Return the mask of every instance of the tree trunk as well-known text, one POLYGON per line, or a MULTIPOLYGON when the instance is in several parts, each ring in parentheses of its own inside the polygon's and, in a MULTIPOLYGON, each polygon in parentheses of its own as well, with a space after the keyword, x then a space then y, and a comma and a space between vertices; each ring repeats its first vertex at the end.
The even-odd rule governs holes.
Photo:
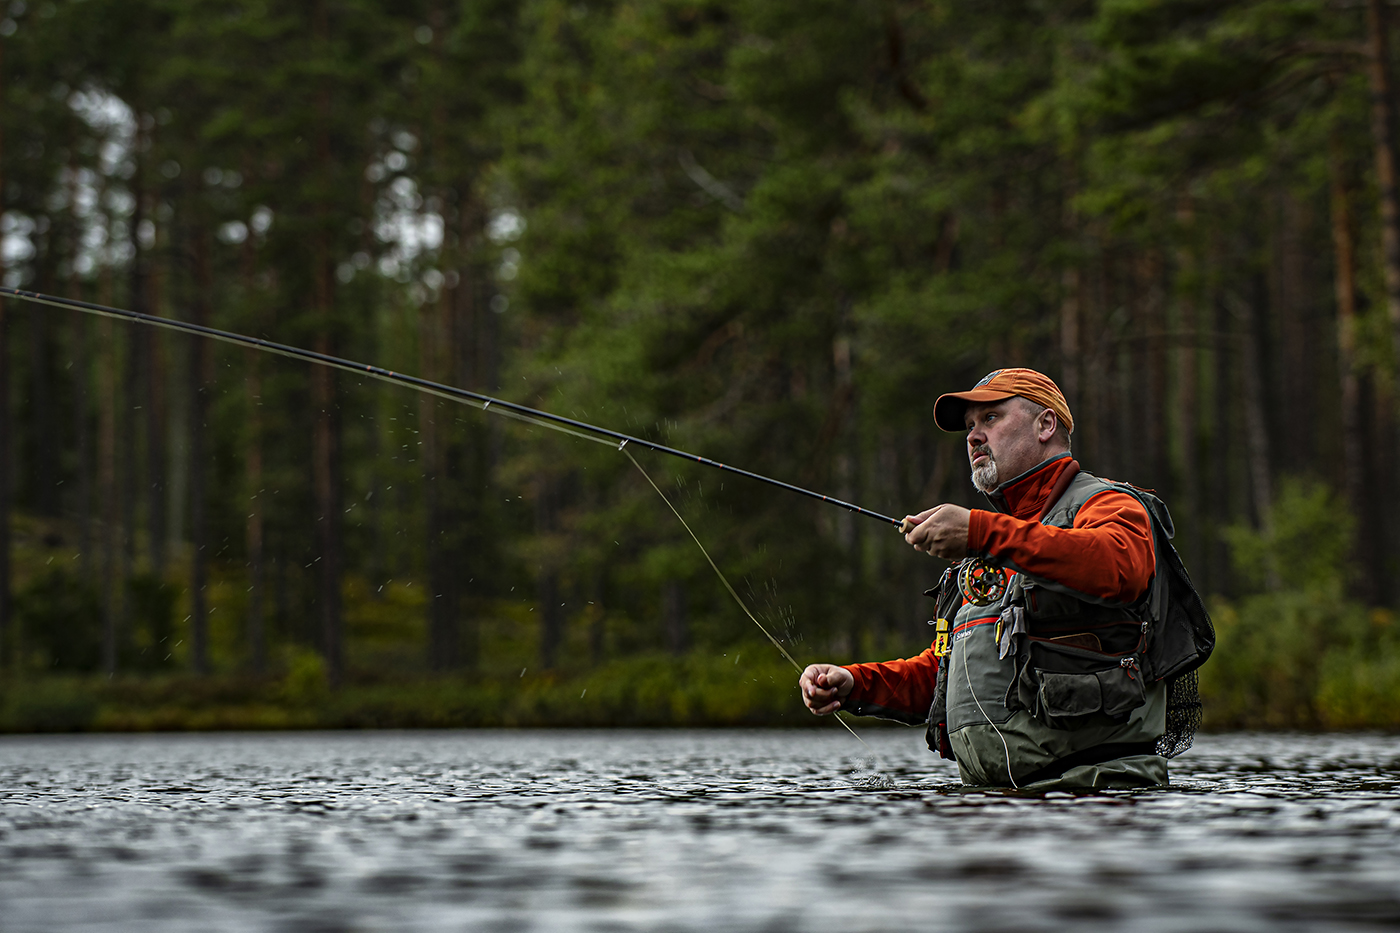
POLYGON ((1331 138, 1329 155, 1331 220, 1335 270, 1334 283, 1337 315, 1338 370, 1340 381, 1343 477, 1346 496, 1359 525, 1353 551, 1357 566, 1363 569, 1358 582, 1359 595, 1370 604, 1376 604, 1380 576, 1384 571, 1384 554, 1375 544, 1376 515, 1367 503, 1365 476, 1366 452, 1363 445, 1364 431, 1356 353, 1357 294, 1355 272, 1355 246, 1342 143, 1335 131, 1331 138))
MULTIPOLYGON (((75 452, 76 500, 74 504, 78 527, 78 549, 79 575, 85 581, 91 579, 93 564, 91 552, 93 544, 92 527, 92 447, 90 425, 88 415, 90 370, 88 336, 92 321, 76 320, 73 335, 73 380, 72 409, 75 452)), ((76 273, 70 273, 67 290, 70 296, 78 297, 82 291, 76 273)), ((70 188, 70 205, 76 203, 76 182, 70 188)), ((75 214, 73 222, 76 237, 78 222, 75 214)))
MULTIPOLYGON (((162 337, 155 328, 143 328, 145 345, 143 354, 146 364, 144 393, 146 420, 147 464, 148 555, 151 573, 158 578, 163 578, 166 564, 167 496, 165 469, 167 453, 166 448, 165 366, 162 337)), ((152 295, 151 313, 159 315, 159 304, 152 295)), ((153 281, 148 279, 148 285, 153 285, 153 281)))
MULTIPOLYGON (((551 549, 547 548, 544 563, 540 566, 537 584, 537 595, 540 618, 540 662, 543 670, 553 669, 563 639, 564 621, 560 596, 559 576, 551 549)), ((547 538, 555 531, 557 482, 542 471, 536 481, 536 534, 547 538)))
POLYGON ((30 413, 31 433, 34 443, 33 475, 35 479, 35 503, 39 514, 56 519, 61 513, 59 495, 58 446, 57 426, 54 416, 54 381, 52 372, 49 333, 50 308, 32 304, 29 309, 30 391, 26 407, 30 413))
POLYGON ((687 603, 684 582, 672 578, 663 583, 662 592, 662 614, 668 649, 673 655, 683 655, 689 645, 687 603))
POLYGON ((1080 356, 1081 272, 1076 264, 1067 268, 1062 272, 1061 283, 1062 290, 1060 311, 1061 389, 1073 415, 1079 410, 1080 392, 1080 356))
MULTIPOLYGON (((208 390, 211 366, 210 342, 202 337, 190 337, 188 390, 192 403, 190 417, 189 473, 191 561, 191 657, 193 670, 200 675, 209 674, 207 588, 208 538, 206 501, 208 390)), ((210 316, 209 303, 213 288, 209 238, 208 230, 200 229, 194 235, 195 296, 192 305, 194 323, 208 327, 210 316)))
MULTIPOLYGON (((1082 306, 1082 274, 1077 256, 1072 256, 1061 275, 1061 297, 1059 310, 1061 365, 1060 388, 1073 414, 1077 411, 1080 400, 1080 372, 1081 344, 1080 333, 1082 306)), ((1068 164, 1065 187, 1062 197, 1062 236, 1066 242, 1078 243, 1080 224, 1072 204, 1077 185, 1074 179, 1076 173, 1072 164, 1068 164)))
MULTIPOLYGON (((0 666, 8 661, 11 613, 11 586, 10 473, 11 421, 9 407, 9 383, 10 377, 7 303, 0 298, 0 666)), ((5 214, 6 179, 3 173, 4 159, 4 123, 0 120, 0 218, 5 214)), ((7 43, 0 40, 0 100, 5 100, 4 53, 7 43)), ((6 269, 3 252, 0 250, 0 284, 5 284, 6 269)))
MULTIPOLYGON (((438 670, 450 670, 457 666, 457 657, 454 564, 450 538, 454 537, 446 512, 452 483, 446 465, 445 439, 451 430, 439 430, 437 415, 447 413, 440 410, 435 397, 424 394, 419 396, 419 418, 420 460, 425 486, 427 557, 429 581, 428 633, 429 667, 438 670)), ((419 321, 419 365, 426 378, 436 381, 444 379, 442 361, 447 343, 441 299, 422 305, 419 321)))
POLYGON ((249 578, 249 598, 246 623, 246 633, 249 669, 258 675, 266 670, 266 642, 264 618, 264 558, 263 437, 261 403, 261 352, 255 350, 248 353, 246 385, 249 402, 249 437, 245 460, 245 472, 250 502, 245 531, 249 578))
MULTIPOLYGON (((487 582, 492 573, 490 540, 493 532, 489 524, 490 511, 487 500, 491 466, 490 427, 477 418, 456 432, 455 460, 459 479, 456 484, 457 514, 461 525, 454 541, 460 562, 469 569, 468 583, 459 585, 458 620, 461 667, 476 670, 480 659, 480 624, 470 593, 487 591, 487 582)), ((455 276, 446 283, 446 298, 452 319, 457 385, 477 390, 482 390, 481 331, 483 324, 471 262, 481 227, 481 216, 469 194, 471 186, 464 182, 460 187, 456 215, 457 237, 450 265, 455 276)))
MULTIPOLYGON (((844 334, 835 338, 832 345, 834 386, 833 415, 837 420, 834 430, 835 457, 833 466, 837 497, 845 501, 856 499, 857 469, 855 398, 851 339, 844 334)), ((837 565, 836 581, 842 592, 844 606, 852 607, 859 580, 859 530, 854 513, 838 509, 834 515, 837 547, 837 565)), ((862 616, 848 609, 844 613, 845 638, 848 651, 853 655, 861 651, 862 616)))
MULTIPOLYGON (((114 326, 111 318, 103 317, 98 323, 100 348, 99 372, 99 415, 98 492, 102 518, 101 536, 102 546, 103 670, 110 676, 116 672, 117 629, 120 623, 122 600, 118 579, 118 552, 121 546, 116 468, 116 394, 118 351, 114 339, 114 326)), ((111 303, 111 273, 109 268, 103 270, 100 303, 111 303)))
MULTIPOLYGON (((262 410, 261 351, 247 351, 246 389, 248 402, 248 441, 245 456, 245 475, 249 497, 249 512, 245 526, 245 544, 248 558, 249 594, 246 622, 246 636, 249 670, 259 675, 265 672, 267 659, 265 612, 265 591, 264 444, 262 410)), ((251 301, 257 301, 257 254, 251 235, 244 243, 241 253, 241 275, 245 293, 251 301)), ((246 175, 253 178, 253 171, 249 170, 246 175)))
MULTIPOLYGON (((129 378, 129 404, 141 410, 141 418, 133 411, 127 437, 132 449, 129 461, 132 477, 128 484, 130 491, 143 490, 147 516, 146 551, 150 572, 158 578, 163 575, 165 558, 166 509, 164 468, 165 462, 163 367, 159 356, 160 338, 156 328, 134 327, 131 334, 134 369, 129 378), (144 424, 146 446, 144 467, 145 483, 137 484, 134 447, 138 425, 142 420, 144 424)), ((145 153, 149 147, 148 123, 154 120, 147 114, 138 114, 134 154, 134 170, 131 183, 134 206, 131 235, 134 252, 130 272, 131 308, 136 311, 156 315, 160 313, 150 261, 150 250, 142 241, 140 229, 150 219, 149 194, 145 185, 145 153)), ((134 535, 135 523, 131 522, 128 533, 134 535)))
POLYGON ((1305 473, 1315 460, 1317 428, 1321 422, 1314 400, 1319 383, 1315 349, 1322 336, 1311 323, 1315 316, 1307 301, 1308 284, 1314 273, 1311 263, 1314 250, 1305 238, 1310 226, 1308 205, 1287 188, 1281 188, 1277 195, 1278 215, 1272 226, 1272 244, 1276 348, 1274 377, 1267 382, 1267 395, 1279 401, 1269 406, 1271 436, 1289 438, 1276 452, 1278 470, 1293 474, 1305 473))
MULTIPOLYGON (((1194 290, 1177 294, 1175 329, 1182 335, 1175 348, 1176 368, 1176 417, 1179 441, 1179 459, 1176 471, 1182 499, 1174 512, 1184 517, 1185 534, 1178 537, 1188 566, 1200 568, 1205 560, 1201 515, 1201 493, 1199 451, 1200 412, 1199 407, 1199 364, 1201 348, 1197 302, 1194 290)), ((1176 253, 1176 275, 1182 280, 1195 283, 1195 256, 1189 247, 1182 247, 1176 253)), ((1190 233, 1194 227, 1194 208, 1189 199, 1183 196, 1176 215, 1178 225, 1190 233)))
POLYGON ((1141 292, 1142 332, 1142 359, 1144 367, 1136 376, 1145 382, 1144 404, 1142 409, 1143 453, 1138 482, 1144 482, 1170 499, 1172 491, 1171 477, 1168 467, 1167 405, 1168 397, 1168 342, 1166 338, 1163 264, 1159 253, 1153 248, 1141 259, 1139 288, 1141 292))
MULTIPOLYGON (((313 404, 315 421, 313 435, 313 481, 317 515, 318 567, 318 598, 321 645, 331 686, 338 686, 343 682, 344 666, 340 597, 340 491, 338 479, 338 420, 335 413, 336 399, 335 381, 330 368, 317 366, 313 372, 313 404)), ((325 250, 317 249, 316 300, 318 327, 314 343, 316 351, 327 355, 332 354, 329 270, 325 250)))
MULTIPOLYGON (((10 587, 11 570, 10 565, 11 546, 10 525, 10 437, 9 384, 10 378, 7 307, 5 300, 0 298, 0 666, 9 661, 11 608, 10 587)), ((0 281, 3 281, 5 270, 2 257, 0 260, 0 281)), ((3 177, 0 177, 0 192, 3 192, 3 177)), ((0 215, 3 215, 3 202, 0 200, 0 215)))
POLYGON ((592 598, 588 616, 590 622, 588 633, 591 664, 596 667, 604 663, 607 648, 606 613, 604 609, 606 587, 604 574, 601 568, 594 568, 591 578, 590 591, 592 598))
MULTIPOLYGON (((344 656, 340 587, 341 565, 341 495, 339 471, 339 420, 336 413, 336 381, 332 369, 318 365, 312 373, 312 397, 315 421, 313 431, 313 485, 317 513, 318 567, 318 596, 321 644, 330 685, 338 688, 344 681, 344 656)), ((334 350, 334 300, 332 263, 330 251, 328 205, 323 202, 316 205, 317 222, 313 246, 313 306, 316 323, 314 346, 317 353, 331 355, 334 350)), ((316 93, 315 143, 317 162, 323 175, 330 178, 332 167, 330 139, 331 87, 324 80, 316 93)), ((313 27, 318 55, 329 55, 329 25, 325 0, 319 0, 313 12, 313 27)))
POLYGON ((1243 325, 1241 337, 1241 352, 1247 453, 1253 507, 1258 527, 1268 532, 1272 529, 1272 495, 1270 447, 1268 435, 1260 333, 1265 312, 1261 305, 1265 300, 1266 288, 1256 281, 1251 298, 1237 302, 1237 311, 1243 325))
POLYGON ((1400 349, 1400 207, 1397 203, 1395 149, 1388 53, 1388 18, 1385 0, 1367 0, 1367 23, 1368 75, 1371 98, 1371 126, 1375 150, 1376 178, 1380 202, 1382 258, 1387 310, 1392 329, 1392 345, 1400 349))
POLYGON ((1237 429, 1237 419, 1233 416, 1239 396, 1235 378, 1236 371, 1231 359, 1234 329, 1231 316, 1223 300, 1217 298, 1215 305, 1215 324, 1216 336, 1213 349, 1214 372, 1212 382, 1214 410, 1211 439, 1212 476, 1210 502, 1212 554, 1208 563, 1210 592, 1231 597, 1235 591, 1230 570, 1230 557, 1223 531, 1231 522, 1233 515, 1230 491, 1231 472, 1230 465, 1231 447, 1229 440, 1237 429))
POLYGON ((545 671, 554 669, 563 638, 564 622, 563 608, 560 603, 559 573, 552 568, 546 568, 541 572, 538 584, 538 598, 540 610, 540 664, 545 671))
POLYGON ((140 390, 142 383, 144 340, 140 325, 126 324, 119 329, 125 345, 124 363, 119 400, 117 431, 118 450, 117 473, 121 531, 120 566, 118 588, 121 607, 121 637, 126 638, 129 618, 127 593, 136 562, 138 505, 140 496, 138 449, 137 439, 140 423, 140 390))

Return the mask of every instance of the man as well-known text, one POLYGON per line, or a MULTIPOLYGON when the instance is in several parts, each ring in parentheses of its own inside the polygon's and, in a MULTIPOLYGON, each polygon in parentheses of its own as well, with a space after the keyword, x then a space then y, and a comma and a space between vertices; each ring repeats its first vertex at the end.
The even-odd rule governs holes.
POLYGON ((906 519, 906 541, 917 550, 955 561, 973 557, 986 562, 979 577, 991 592, 978 599, 976 572, 961 591, 947 573, 940 589, 940 637, 918 657, 881 663, 808 665, 798 680, 804 702, 818 716, 841 710, 929 725, 930 745, 956 760, 963 783, 1052 789, 1148 786, 1167 783, 1166 759, 1157 754, 1157 741, 1166 729, 1167 683, 1146 677, 1149 591, 1158 567, 1150 495, 1082 472, 1069 453, 1073 419, 1062 393, 1050 378, 1029 369, 1002 369, 989 374, 970 391, 943 395, 935 402, 934 423, 947 432, 965 431, 973 482, 989 501, 991 511, 941 504, 906 519))

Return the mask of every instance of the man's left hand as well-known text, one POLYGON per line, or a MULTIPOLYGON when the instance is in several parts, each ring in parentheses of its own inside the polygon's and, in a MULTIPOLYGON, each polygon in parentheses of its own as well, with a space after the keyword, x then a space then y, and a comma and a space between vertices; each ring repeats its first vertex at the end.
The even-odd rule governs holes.
POLYGON ((970 510, 959 506, 944 503, 908 518, 917 525, 905 535, 905 540, 917 550, 951 560, 961 559, 967 556, 970 510))

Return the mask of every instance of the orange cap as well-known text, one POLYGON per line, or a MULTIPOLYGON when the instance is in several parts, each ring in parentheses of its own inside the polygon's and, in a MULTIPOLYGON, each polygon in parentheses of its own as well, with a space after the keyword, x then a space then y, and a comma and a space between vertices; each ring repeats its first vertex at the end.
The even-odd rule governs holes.
POLYGON ((1022 368, 998 369, 986 375, 969 391, 945 394, 936 399, 934 412, 936 425, 947 432, 962 433, 966 430, 964 415, 969 403, 993 402, 1016 396, 1024 397, 1053 411, 1068 430, 1073 432, 1073 420, 1067 402, 1057 385, 1048 377, 1034 370, 1022 368))

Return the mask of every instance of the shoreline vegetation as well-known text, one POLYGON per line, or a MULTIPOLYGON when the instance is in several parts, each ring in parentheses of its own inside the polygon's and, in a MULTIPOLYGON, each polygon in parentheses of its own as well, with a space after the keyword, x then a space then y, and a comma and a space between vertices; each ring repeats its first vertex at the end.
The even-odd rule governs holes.
MULTIPOLYGON (((10 681, 0 692, 0 733, 312 730, 317 729, 518 728, 551 727, 808 727, 830 725, 802 709, 795 685, 797 675, 765 645, 753 643, 731 652, 634 656, 575 673, 559 672, 360 678, 331 690, 320 657, 312 651, 294 652, 281 675, 225 674, 201 677, 180 673, 149 675, 34 675, 10 681)), ((1326 605, 1305 600, 1272 600, 1247 606, 1215 605, 1221 640, 1216 656, 1202 671, 1203 731, 1265 730, 1304 731, 1400 730, 1400 652, 1391 640, 1396 624, 1390 613, 1330 615, 1326 605), (1318 627, 1348 627, 1347 638, 1320 653, 1313 650, 1318 627), (1271 645, 1262 644, 1259 621, 1278 618, 1287 633, 1271 645), (1250 661, 1260 649, 1273 652, 1265 665, 1250 661)), ((850 718, 858 729, 889 725, 873 718, 850 718)))
MULTIPOLYGON (((355 578, 344 586, 349 677, 333 688, 323 659, 310 645, 307 631, 291 631, 261 674, 250 673, 240 652, 244 589, 235 568, 223 567, 209 582, 213 672, 199 677, 188 670, 188 594, 134 579, 130 591, 138 623, 123 650, 123 672, 112 678, 97 672, 101 633, 98 604, 61 567, 77 554, 43 546, 54 534, 38 523, 25 528, 18 616, 9 647, 17 659, 0 690, 0 732, 121 732, 219 730, 510 727, 816 726, 825 722, 802 709, 792 668, 765 642, 753 637, 726 644, 697 644, 682 652, 627 650, 619 635, 639 622, 583 612, 568 629, 552 667, 540 668, 540 625, 533 601, 501 602, 480 607, 481 665, 478 672, 424 673, 420 654, 427 614, 424 588, 407 579, 376 589, 355 578)), ((1217 650, 1200 672, 1205 730, 1400 730, 1400 624, 1395 613, 1347 599, 1344 587, 1351 527, 1338 516, 1335 494, 1321 484, 1285 481, 1263 532, 1241 524, 1228 531, 1234 573, 1249 596, 1208 599, 1218 634, 1217 650)), ((830 657, 843 663, 916 654, 925 644, 895 645, 868 641, 830 657)), ((815 658, 803 643, 801 625, 779 611, 768 622, 802 663, 815 658)), ((852 719, 858 728, 876 726, 878 719, 852 719)))

